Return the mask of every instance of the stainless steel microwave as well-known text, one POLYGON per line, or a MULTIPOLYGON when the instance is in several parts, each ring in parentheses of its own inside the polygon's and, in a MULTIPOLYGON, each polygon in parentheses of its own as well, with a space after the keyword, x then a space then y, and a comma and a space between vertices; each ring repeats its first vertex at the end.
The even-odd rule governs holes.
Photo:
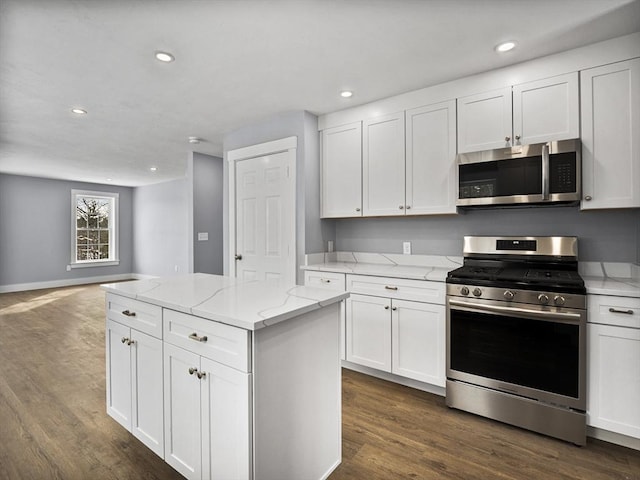
POLYGON ((458 193, 457 206, 463 207, 474 206, 567 203, 578 203, 581 195, 581 141, 577 139, 526 145, 458 155, 458 193))

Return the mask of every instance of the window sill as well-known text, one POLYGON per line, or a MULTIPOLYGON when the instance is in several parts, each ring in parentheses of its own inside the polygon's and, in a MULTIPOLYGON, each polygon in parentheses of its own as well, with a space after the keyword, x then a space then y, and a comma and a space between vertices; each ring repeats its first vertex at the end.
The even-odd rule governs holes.
POLYGON ((115 266, 119 265, 119 260, 108 260, 104 261, 98 261, 88 262, 76 263, 72 263, 68 265, 69 269, 83 268, 96 267, 115 266))

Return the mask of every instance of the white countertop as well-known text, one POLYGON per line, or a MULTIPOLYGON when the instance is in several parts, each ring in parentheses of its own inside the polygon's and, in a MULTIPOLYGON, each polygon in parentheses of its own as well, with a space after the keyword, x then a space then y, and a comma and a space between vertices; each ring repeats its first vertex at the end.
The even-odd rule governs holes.
MULTIPOLYGON (((458 257, 432 256, 422 256, 349 252, 337 252, 330 254, 317 254, 307 255, 310 264, 300 267, 304 270, 322 271, 362 275, 368 275, 444 282, 448 272, 462 265, 462 259, 458 257)), ((640 266, 626 263, 590 262, 581 262, 579 268, 582 277, 583 277, 588 294, 634 297, 640 298, 640 266)))
POLYGON ((595 277, 593 276, 583 276, 588 294, 601 295, 606 295, 632 297, 640 298, 640 281, 635 279, 627 278, 595 277))
POLYGON ((458 257, 452 257, 429 255, 413 255, 385 254, 354 252, 336 252, 322 257, 317 254, 308 255, 309 263, 301 267, 304 270, 309 270, 364 275, 371 275, 398 278, 444 282, 448 272, 462 265, 462 259, 458 257))
POLYGON ((197 273, 177 276, 114 283, 101 285, 105 291, 238 327, 248 330, 257 330, 323 307, 337 302, 349 296, 347 292, 286 284, 276 280, 264 281, 242 281, 236 278, 197 273))
POLYGON ((343 262, 329 262, 325 263, 309 265, 301 267, 304 270, 310 270, 352 274, 365 275, 371 275, 398 278, 435 281, 444 282, 448 273, 454 267, 434 267, 418 266, 396 265, 389 265, 343 262))

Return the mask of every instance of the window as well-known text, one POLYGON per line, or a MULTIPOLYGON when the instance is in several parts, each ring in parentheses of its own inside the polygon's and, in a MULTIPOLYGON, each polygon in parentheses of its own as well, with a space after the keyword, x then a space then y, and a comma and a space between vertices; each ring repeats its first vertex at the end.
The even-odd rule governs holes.
POLYGON ((72 190, 72 205, 71 268, 104 265, 118 265, 118 233, 117 229, 118 201, 118 193, 113 193, 72 190))

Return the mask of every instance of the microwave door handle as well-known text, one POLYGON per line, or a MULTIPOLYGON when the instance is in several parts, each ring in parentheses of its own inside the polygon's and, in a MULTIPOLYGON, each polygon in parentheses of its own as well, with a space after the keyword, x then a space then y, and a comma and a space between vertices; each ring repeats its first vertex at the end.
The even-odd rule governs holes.
POLYGON ((550 167, 549 148, 549 144, 546 143, 542 145, 542 200, 544 201, 549 199, 549 177, 550 167))

